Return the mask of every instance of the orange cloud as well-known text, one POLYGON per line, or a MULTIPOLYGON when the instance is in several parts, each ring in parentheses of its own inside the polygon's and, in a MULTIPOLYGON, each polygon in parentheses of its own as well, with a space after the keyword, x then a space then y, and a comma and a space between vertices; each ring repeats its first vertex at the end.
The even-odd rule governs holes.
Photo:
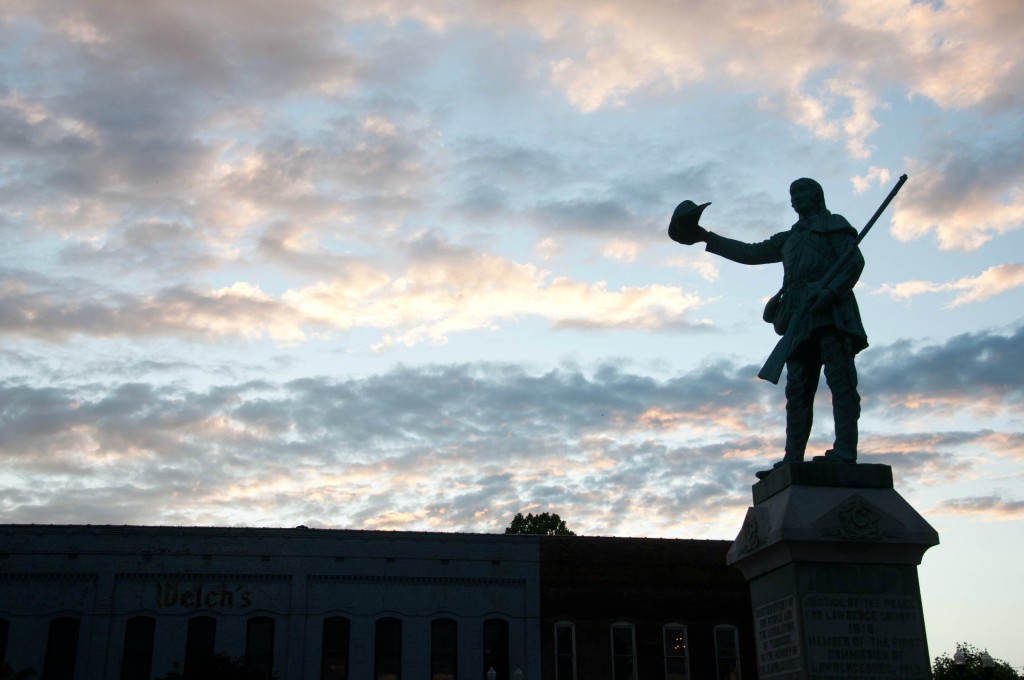
POLYGON ((959 291, 948 307, 953 307, 983 301, 1024 285, 1024 264, 1005 264, 991 267, 974 277, 964 277, 953 282, 939 283, 922 280, 908 281, 896 284, 884 284, 876 293, 885 294, 897 301, 909 301, 920 294, 959 291))

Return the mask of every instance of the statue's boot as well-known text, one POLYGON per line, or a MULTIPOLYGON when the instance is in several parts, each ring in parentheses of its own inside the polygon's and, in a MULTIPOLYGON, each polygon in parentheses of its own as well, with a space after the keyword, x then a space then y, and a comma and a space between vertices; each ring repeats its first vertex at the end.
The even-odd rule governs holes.
POLYGON ((772 468, 755 472, 755 476, 760 480, 766 479, 769 475, 777 469, 781 467, 785 464, 783 461, 778 461, 780 462, 775 463, 772 468))
POLYGON ((787 453, 781 461, 775 463, 770 469, 758 471, 754 475, 760 480, 764 480, 775 471, 785 466, 795 462, 802 462, 802 457, 791 455, 787 453))
POLYGON ((856 463, 856 453, 851 453, 847 451, 835 449, 829 449, 822 455, 813 457, 813 462, 818 463, 828 463, 851 464, 856 463))

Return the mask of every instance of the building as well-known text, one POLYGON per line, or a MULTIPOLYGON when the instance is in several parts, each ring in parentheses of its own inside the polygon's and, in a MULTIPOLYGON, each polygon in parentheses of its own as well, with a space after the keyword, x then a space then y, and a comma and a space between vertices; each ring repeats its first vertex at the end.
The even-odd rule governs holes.
POLYGON ((4 525, 0 527, 0 658, 16 669, 31 667, 46 678, 137 680, 163 676, 174 667, 194 676, 217 653, 243 658, 250 669, 286 680, 443 680, 484 679, 493 667, 495 679, 592 680, 693 680, 755 676, 750 599, 743 577, 724 565, 729 541, 524 536, 325 530, 174 527, 4 525))
POLYGON ((756 661, 749 589, 741 574, 725 565, 724 556, 732 542, 711 541, 593 537, 545 537, 540 542, 541 648, 542 679, 552 680, 601 678, 619 680, 634 677, 638 680, 735 680, 756 678, 756 661))

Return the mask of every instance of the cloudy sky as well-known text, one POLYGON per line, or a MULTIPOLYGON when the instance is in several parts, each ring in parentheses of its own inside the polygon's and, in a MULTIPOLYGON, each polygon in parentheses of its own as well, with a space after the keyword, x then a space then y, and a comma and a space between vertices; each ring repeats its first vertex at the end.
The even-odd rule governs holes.
MULTIPOLYGON (((783 390, 755 377, 776 338, 759 313, 781 278, 781 266, 743 267, 667 240, 668 217, 679 200, 711 201, 702 223, 727 236, 759 241, 793 223, 787 186, 801 175, 821 181, 830 207, 861 228, 902 172, 911 179, 863 245, 868 264, 857 290, 871 345, 858 359, 864 403, 861 461, 892 464, 899 491, 938 529, 943 544, 927 553, 920 571, 933 657, 964 639, 1018 665, 1024 492, 1024 79, 1024 5, 1018 0, 707 1, 209 0, 202 2, 114 0, 0 2, 0 522, 276 526, 500 532, 517 511, 557 511, 578 534, 733 539, 749 504, 754 471, 781 457, 783 390)), ((820 453, 832 442, 828 392, 823 387, 811 449, 820 453)))

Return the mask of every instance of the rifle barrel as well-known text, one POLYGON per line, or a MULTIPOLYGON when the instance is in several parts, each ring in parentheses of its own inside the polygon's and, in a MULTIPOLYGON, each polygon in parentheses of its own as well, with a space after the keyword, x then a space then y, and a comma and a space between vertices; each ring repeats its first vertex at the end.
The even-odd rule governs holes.
POLYGON ((900 190, 909 177, 905 174, 902 174, 898 181, 889 194, 876 211, 867 224, 857 237, 857 244, 859 245, 877 220, 900 190))

